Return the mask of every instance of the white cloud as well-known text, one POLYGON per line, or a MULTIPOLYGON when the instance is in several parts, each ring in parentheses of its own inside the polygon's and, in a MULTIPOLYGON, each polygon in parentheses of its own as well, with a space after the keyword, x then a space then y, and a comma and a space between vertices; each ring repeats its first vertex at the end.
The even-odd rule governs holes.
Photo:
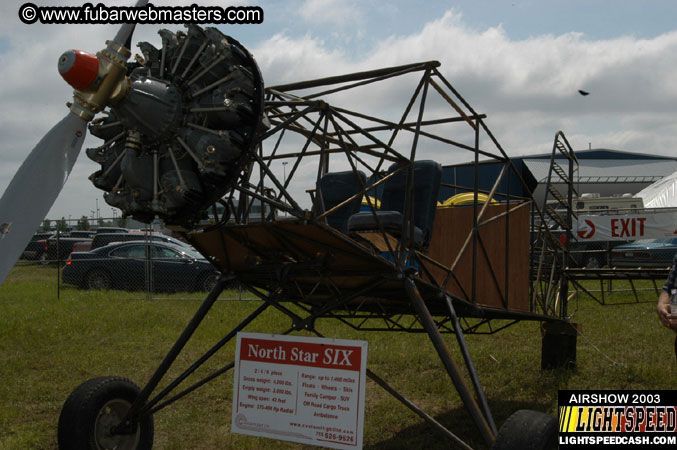
MULTIPOLYGON (((677 72, 677 61, 672 57, 677 49, 677 32, 667 33, 652 39, 638 39, 628 36, 599 41, 588 40, 580 33, 538 36, 523 40, 511 40, 499 25, 482 31, 471 29, 464 25, 460 14, 448 10, 440 19, 425 25, 420 32, 406 36, 392 36, 379 44, 364 57, 357 59, 342 50, 330 50, 322 41, 311 35, 295 39, 280 34, 262 44, 255 51, 269 85, 301 78, 307 79, 336 74, 435 59, 442 63, 440 71, 478 111, 489 114, 488 123, 504 146, 517 154, 548 150, 556 131, 560 129, 578 136, 582 128, 587 133, 574 147, 585 148, 590 140, 597 146, 664 154, 677 143, 677 136, 669 134, 660 139, 632 121, 636 114, 643 113, 644 121, 651 122, 677 110, 677 83, 673 74, 677 72), (577 89, 590 90, 591 96, 581 98, 577 89)), ((405 91, 404 85, 392 85, 386 90, 374 88, 353 105, 357 109, 400 103, 411 91, 405 91)), ((667 127, 660 131, 671 132, 667 127)))
MULTIPOLYGON (((304 3, 298 10, 301 19, 325 25, 321 36, 309 32, 298 38, 277 29, 252 50, 260 66, 267 85, 271 85, 429 60, 439 60, 442 64, 440 71, 478 112, 488 114, 487 123, 510 156, 549 151, 556 131, 563 130, 575 148, 600 147, 669 155, 677 145, 677 127, 671 121, 677 111, 677 59, 677 31, 647 39, 622 36, 607 40, 592 40, 579 33, 534 36, 521 40, 512 39, 499 24, 485 29, 473 29, 466 25, 461 14, 452 10, 443 13, 439 19, 421 26, 418 32, 406 35, 393 34, 365 51, 355 52, 348 43, 359 40, 369 28, 369 23, 380 19, 356 4, 328 0, 304 3), (577 94, 579 88, 592 93, 586 98, 577 94)), ((0 4, 0 15, 7 18, 0 33, 0 88, 2 152, 0 191, 4 190, 12 173, 43 134, 67 112, 63 104, 71 98, 70 90, 56 73, 56 61, 61 52, 74 47, 95 53, 116 30, 116 26, 56 25, 24 25, 16 16, 20 1, 0 4)), ((375 84, 355 95, 333 96, 329 100, 358 111, 398 118, 415 88, 416 76, 406 81, 375 84)), ((85 177, 97 168, 82 155, 55 209, 66 211, 73 207, 73 215, 89 214, 99 193, 85 177)), ((159 47, 158 26, 139 26, 134 41, 147 40, 159 47)), ((430 101, 430 114, 435 115, 443 102, 430 101)), ((402 147, 407 148, 409 136, 403 134, 402 147)), ((84 146, 97 146, 97 139, 90 139, 84 146)), ((69 4, 64 0, 54 0, 49 5, 69 4)), ((224 4, 215 0, 199 4, 224 4)), ((221 28, 227 33, 233 33, 231 28, 221 28)), ((167 25, 172 31, 181 27, 167 25)))
POLYGON ((334 24, 343 27, 349 25, 353 25, 357 22, 361 22, 363 17, 360 11, 360 2, 348 0, 305 0, 300 6, 298 10, 298 15, 304 20, 310 23, 317 24, 334 24))

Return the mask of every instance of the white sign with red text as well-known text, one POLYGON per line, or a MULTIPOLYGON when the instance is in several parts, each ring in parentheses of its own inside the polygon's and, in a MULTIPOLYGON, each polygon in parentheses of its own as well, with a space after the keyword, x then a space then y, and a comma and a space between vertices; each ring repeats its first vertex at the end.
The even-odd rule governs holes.
POLYGON ((596 241, 624 241, 651 238, 677 237, 677 212, 672 210, 664 212, 654 212, 643 214, 619 215, 579 215, 574 231, 579 240, 596 241))
POLYGON ((258 436, 338 449, 361 449, 363 441, 364 407, 366 378, 367 342, 360 341, 250 333, 238 333, 237 338, 233 396, 232 431, 236 433, 258 436))

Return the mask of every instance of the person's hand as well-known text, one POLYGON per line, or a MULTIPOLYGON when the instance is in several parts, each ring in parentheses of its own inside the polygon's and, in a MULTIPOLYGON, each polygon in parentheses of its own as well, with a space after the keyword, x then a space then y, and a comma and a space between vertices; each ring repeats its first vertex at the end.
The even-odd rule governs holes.
POLYGON ((670 329, 677 331, 677 314, 670 314, 670 296, 666 293, 662 293, 658 301, 657 308, 657 312, 659 319, 663 325, 670 329))

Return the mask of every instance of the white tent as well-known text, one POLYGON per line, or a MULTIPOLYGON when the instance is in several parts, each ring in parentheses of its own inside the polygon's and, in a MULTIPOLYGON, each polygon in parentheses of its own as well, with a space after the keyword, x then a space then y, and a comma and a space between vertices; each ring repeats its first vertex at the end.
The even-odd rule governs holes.
POLYGON ((670 175, 666 176, 643 189, 635 195, 641 197, 645 208, 660 208, 677 207, 677 172, 675 172, 670 175))

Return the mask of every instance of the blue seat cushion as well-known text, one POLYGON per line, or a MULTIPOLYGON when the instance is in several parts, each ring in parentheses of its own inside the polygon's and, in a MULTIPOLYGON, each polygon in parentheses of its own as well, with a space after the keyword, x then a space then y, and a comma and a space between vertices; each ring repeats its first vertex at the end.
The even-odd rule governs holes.
MULTIPOLYGON (((326 173, 320 180, 319 187, 323 204, 323 210, 328 211, 351 197, 359 193, 366 180, 365 174, 361 171, 343 171, 345 172, 326 173)), ((350 216, 358 212, 360 207, 361 199, 358 195, 354 200, 335 211, 326 217, 327 223, 332 227, 345 234, 348 230, 347 224, 350 216)))
MULTIPOLYGON (((369 231, 378 231, 379 227, 375 215, 370 211, 365 211, 350 216, 348 223, 348 232, 369 231)), ((403 225, 403 215, 397 211, 384 211, 380 210, 375 212, 379 222, 383 229, 395 236, 400 237, 403 225)), ((414 247, 419 248, 423 246, 424 242, 424 232, 419 228, 414 225, 414 247)), ((409 233, 406 229, 404 233, 409 233)))

